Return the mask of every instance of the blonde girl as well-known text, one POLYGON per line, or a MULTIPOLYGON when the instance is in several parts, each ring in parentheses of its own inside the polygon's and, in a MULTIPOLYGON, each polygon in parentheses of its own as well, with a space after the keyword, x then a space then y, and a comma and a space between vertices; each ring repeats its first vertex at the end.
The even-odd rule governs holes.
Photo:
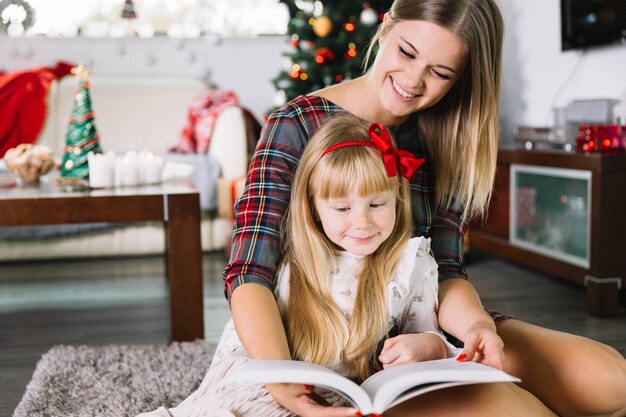
MULTIPOLYGON (((390 332, 413 333, 430 331, 440 336, 436 318, 436 264, 429 254, 429 244, 423 237, 410 240, 411 232, 410 198, 407 180, 422 162, 407 152, 401 154, 392 145, 389 134, 382 125, 366 123, 353 116, 343 115, 331 119, 318 130, 306 148, 295 175, 290 208, 285 222, 284 247, 286 271, 279 275, 277 292, 292 357, 332 367, 357 380, 364 380, 376 369, 398 363, 400 346, 391 338, 379 359, 376 348, 390 332), (397 274, 414 277, 408 285, 401 284, 397 274), (406 293, 409 288, 420 294, 406 293), (413 306, 410 300, 412 295, 416 297, 413 306), (345 260, 354 265, 345 267, 345 260), (399 162, 403 170, 397 173, 399 162)), ((449 356, 455 349, 438 338, 415 336, 435 342, 423 345, 419 361, 449 356)))
MULTIPOLYGON (((329 367, 359 382, 382 368, 410 362, 446 358, 461 352, 448 342, 437 325, 437 265, 430 253, 429 240, 422 237, 411 239, 411 217, 408 181, 424 161, 407 152, 396 149, 387 130, 381 124, 371 124, 346 113, 331 119, 317 131, 304 152, 295 176, 292 192, 292 204, 284 223, 284 259, 275 290, 293 359, 308 361, 329 367)), ((285 408, 273 399, 262 385, 230 385, 227 378, 248 360, 248 356, 231 321, 225 328, 209 370, 198 390, 176 407, 168 410, 161 408, 145 416, 278 416, 315 415, 319 412, 331 412, 335 415, 356 416, 360 412, 350 407, 336 394, 302 385, 291 385, 302 403, 297 410, 285 408), (336 405, 332 408, 319 406, 317 400, 336 405)), ((484 350, 497 361, 501 360, 502 344, 494 331, 493 344, 484 350)))

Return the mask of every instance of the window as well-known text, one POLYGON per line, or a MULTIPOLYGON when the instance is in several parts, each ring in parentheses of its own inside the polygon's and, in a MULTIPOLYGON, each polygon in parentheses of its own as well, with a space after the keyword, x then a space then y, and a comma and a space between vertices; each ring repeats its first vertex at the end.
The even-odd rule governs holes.
MULTIPOLYGON (((61 36, 118 37, 130 35, 144 37, 150 37, 156 35, 167 35, 172 37, 191 38, 207 34, 214 34, 226 37, 249 37, 264 34, 285 34, 289 17, 287 6, 276 0, 91 0, 12 0, 15 6, 27 2, 35 12, 34 25, 25 33, 31 35, 61 36), (135 11, 137 17, 132 19, 122 18, 122 11, 130 8, 135 11)), ((17 13, 14 6, 10 12, 13 20, 23 19, 24 12, 17 13)), ((5 17, 0 9, 0 16, 8 21, 9 17, 5 17)), ((8 7, 13 6, 9 0, 8 7)))

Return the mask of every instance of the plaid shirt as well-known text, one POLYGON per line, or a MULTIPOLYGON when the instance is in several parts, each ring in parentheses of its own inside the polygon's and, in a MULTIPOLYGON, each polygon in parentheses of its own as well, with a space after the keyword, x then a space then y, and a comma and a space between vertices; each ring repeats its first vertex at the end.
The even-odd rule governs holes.
MULTIPOLYGON (((229 299, 236 286, 245 283, 258 283, 273 290, 280 248, 280 226, 290 201, 291 186, 296 168, 304 148, 313 133, 328 117, 343 111, 340 107, 322 98, 314 96, 300 96, 270 115, 264 127, 250 166, 243 194, 235 205, 236 223, 233 238, 230 262, 224 271, 225 295, 229 299)), ((432 249, 439 266, 439 281, 454 278, 467 278, 462 261, 462 238, 464 231, 460 223, 460 212, 451 210, 439 212, 436 207, 434 166, 427 152, 425 144, 419 139, 416 114, 396 129, 391 130, 398 146, 426 159, 411 181, 411 192, 414 235, 430 237, 432 249)))

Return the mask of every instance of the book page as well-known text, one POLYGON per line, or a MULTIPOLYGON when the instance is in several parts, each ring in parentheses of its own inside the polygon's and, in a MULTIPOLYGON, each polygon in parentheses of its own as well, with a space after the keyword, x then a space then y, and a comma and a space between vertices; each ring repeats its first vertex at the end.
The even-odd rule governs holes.
POLYGON ((401 394, 403 400, 431 391, 451 386, 484 382, 519 382, 519 379, 497 369, 484 365, 472 362, 457 362, 454 357, 440 360, 407 364, 388 368, 373 375, 360 386, 372 399, 375 412, 380 413, 388 408, 391 403, 396 404, 402 401, 396 401, 401 394))
POLYGON ((319 365, 301 361, 289 360, 250 360, 228 378, 230 382, 272 384, 270 383, 286 383, 307 384, 325 388, 337 392, 342 395, 358 409, 371 410, 371 400, 359 385, 328 368, 319 365))

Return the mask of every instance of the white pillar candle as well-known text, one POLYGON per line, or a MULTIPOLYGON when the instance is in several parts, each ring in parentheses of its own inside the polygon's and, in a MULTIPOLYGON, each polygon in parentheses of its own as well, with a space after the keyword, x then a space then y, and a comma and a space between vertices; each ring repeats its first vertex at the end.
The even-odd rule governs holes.
POLYGON ((105 188, 114 186, 115 174, 115 155, 111 152, 104 154, 95 154, 91 151, 88 155, 89 179, 89 184, 91 188, 105 188))
POLYGON ((152 156, 152 153, 148 151, 142 150, 144 151, 139 152, 137 160, 138 171, 139 179, 139 183, 141 184, 145 184, 147 183, 146 178, 146 169, 147 159, 152 156))
POLYGON ((123 161, 124 157, 118 156, 115 161, 115 186, 118 187, 122 186, 122 179, 123 161))
POLYGON ((139 183, 139 176, 137 162, 137 153, 133 151, 129 151, 123 158, 121 163, 120 176, 120 186, 137 186, 139 183))
POLYGON ((159 157, 155 156, 151 153, 147 153, 145 161, 145 165, 144 176, 146 184, 156 184, 162 182, 163 159, 159 157))

